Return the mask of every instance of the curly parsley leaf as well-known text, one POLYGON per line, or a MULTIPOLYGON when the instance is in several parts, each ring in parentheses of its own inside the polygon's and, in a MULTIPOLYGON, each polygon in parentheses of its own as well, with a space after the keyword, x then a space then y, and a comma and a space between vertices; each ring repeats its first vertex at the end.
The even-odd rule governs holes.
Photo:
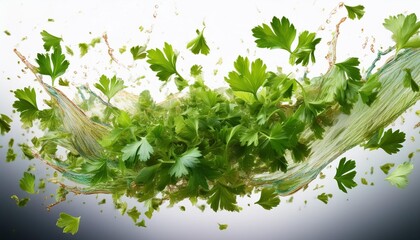
POLYGON ((181 155, 181 157, 177 158, 175 164, 171 167, 169 171, 170 175, 174 176, 179 178, 180 177, 188 174, 188 168, 193 168, 199 163, 199 159, 198 158, 202 156, 200 150, 199 152, 198 148, 195 148, 188 150, 181 155))
POLYGON ((58 47, 60 47, 60 43, 62 40, 62 38, 57 37, 51 34, 44 30, 41 32, 42 40, 44 41, 44 45, 43 45, 45 50, 48 51, 52 48, 54 49, 58 47))
POLYGON ((327 204, 330 198, 332 198, 333 195, 331 194, 321 193, 323 194, 318 195, 317 198, 318 199, 324 203, 327 204))
POLYGON ((404 79, 403 81, 404 87, 408 87, 407 88, 411 87, 411 88, 414 92, 418 92, 419 91, 419 87, 417 83, 416 83, 412 77, 411 73, 411 69, 406 68, 402 70, 406 71, 405 72, 404 79))
POLYGON ((261 192, 260 199, 254 204, 258 204, 264 208, 264 209, 269 210, 279 205, 280 201, 280 199, 275 191, 275 189, 269 188, 264 188, 261 192))
POLYGON ((11 129, 10 124, 12 121, 13 120, 6 115, 2 114, 0 114, 0 134, 3 135, 6 133, 8 133, 10 130, 11 129))
POLYGON ((12 194, 11 199, 15 200, 16 204, 18 207, 22 207, 26 206, 30 199, 28 198, 23 198, 19 199, 19 197, 15 195, 13 195, 12 194))
POLYGON ((219 210, 235 211, 239 211, 239 207, 235 204, 237 204, 236 200, 236 196, 233 189, 227 186, 217 183, 210 191, 211 196, 209 198, 207 202, 208 203, 209 203, 211 208, 216 212, 219 210))
POLYGON ((386 177, 386 180, 389 182, 393 185, 399 188, 405 188, 408 184, 408 177, 411 173, 414 167, 412 163, 406 162, 401 164, 393 171, 393 172, 386 177))
POLYGON ((356 18, 359 19, 361 19, 365 13, 364 6, 361 5, 353 6, 344 5, 348 13, 348 17, 353 20, 356 18))
POLYGON ((19 112, 20 112, 20 118, 24 128, 31 127, 33 123, 32 123, 38 116, 39 109, 38 108, 36 100, 36 94, 34 89, 30 87, 26 87, 23 89, 19 89, 14 92, 15 97, 18 99, 13 103, 13 107, 19 112))
POLYGON ((256 98, 257 91, 263 84, 268 77, 266 70, 266 66, 260 58, 250 64, 249 58, 240 56, 235 60, 234 65, 236 71, 229 72, 228 77, 225 77, 225 80, 230 86, 234 91, 240 91, 252 93, 256 98))
POLYGON ((209 54, 210 50, 210 49, 207 44, 206 40, 203 34, 204 34, 204 27, 202 31, 199 31, 197 28, 196 32, 198 36, 192 40, 187 44, 187 48, 191 50, 192 53, 197 54, 201 53, 205 55, 209 54))
POLYGON ((130 48, 130 51, 132 55, 134 61, 135 60, 144 59, 146 56, 147 55, 145 49, 146 51, 146 46, 134 46, 130 48))
POLYGON ((70 233, 73 235, 77 233, 78 231, 81 217, 75 217, 64 212, 61 212, 60 215, 59 219, 57 221, 56 226, 63 229, 63 233, 70 233))
POLYGON ((153 148, 145 137, 142 137, 141 140, 127 145, 122 149, 123 156, 122 157, 123 160, 132 164, 136 162, 138 158, 141 161, 147 161, 153 153, 154 152, 153 148))
POLYGON ((383 133, 383 129, 380 129, 380 130, 376 132, 366 144, 364 144, 364 147, 372 150, 375 149, 382 148, 385 152, 389 154, 393 154, 398 152, 402 146, 402 144, 405 140, 405 133, 398 130, 397 130, 393 132, 392 129, 388 129, 387 131, 383 133))
POLYGON ((346 193, 347 193, 347 189, 346 188, 350 189, 356 186, 357 186, 357 184, 354 180, 355 174, 356 176, 356 171, 354 170, 356 166, 356 164, 354 160, 348 160, 347 162, 345 157, 340 160, 340 161, 336 171, 336 174, 334 178, 337 182, 339 189, 346 193))
POLYGON ((35 175, 32 175, 34 174, 28 172, 24 172, 24 174, 22 178, 19 180, 20 184, 19 185, 21 189, 31 194, 34 194, 35 192, 35 175))
POLYGON ((393 163, 387 163, 382 165, 381 164, 380 169, 386 174, 388 174, 391 168, 392 168, 396 165, 393 163))
POLYGON ((99 83, 95 83, 94 86, 99 90, 108 98, 108 102, 119 92, 125 88, 124 84, 124 80, 118 79, 117 78, 115 74, 112 78, 109 78, 104 75, 102 75, 99 80, 99 83))
POLYGON ((61 47, 56 47, 51 55, 49 53, 43 54, 38 53, 36 58, 35 60, 38 64, 39 65, 38 69, 38 73, 43 75, 47 75, 51 77, 52 81, 52 85, 54 85, 54 82, 56 78, 64 74, 67 69, 69 66, 69 62, 65 59, 65 55, 63 54, 62 53, 61 47))
POLYGON ((385 28, 392 32, 392 38, 396 43, 396 47, 397 53, 400 49, 407 48, 416 48, 420 47, 420 38, 418 34, 420 27, 420 21, 417 21, 417 16, 413 13, 406 16, 402 14, 395 16, 391 16, 385 20, 383 24, 385 28))

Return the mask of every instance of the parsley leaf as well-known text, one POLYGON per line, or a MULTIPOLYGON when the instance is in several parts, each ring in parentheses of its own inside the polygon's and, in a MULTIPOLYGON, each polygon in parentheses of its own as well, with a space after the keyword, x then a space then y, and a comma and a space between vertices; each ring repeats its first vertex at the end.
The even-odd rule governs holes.
POLYGON ((380 88, 381 88, 381 84, 379 81, 378 74, 370 75, 368 79, 359 90, 359 93, 361 97, 361 99, 366 105, 370 106, 376 98, 380 88))
POLYGON ((202 72, 202 67, 203 66, 199 65, 196 64, 192 66, 190 70, 190 74, 193 76, 195 76, 195 77, 200 75, 202 72))
POLYGON ((360 63, 358 59, 358 58, 353 57, 345 60, 344 62, 334 64, 338 67, 338 68, 344 72, 347 78, 348 79, 357 80, 357 81, 361 79, 360 69, 357 67, 360 63))
POLYGON ((19 112, 20 112, 20 118, 24 128, 31 127, 32 127, 32 122, 37 118, 39 110, 37 106, 36 98, 36 94, 34 89, 29 87, 25 87, 23 90, 19 89, 14 92, 15 97, 18 99, 13 103, 13 107, 19 112))
POLYGON ((327 204, 330 198, 332 198, 333 195, 331 194, 321 193, 323 194, 318 195, 317 198, 318 199, 324 203, 327 204))
POLYGON ((140 213, 137 209, 135 205, 134 207, 130 209, 127 211, 127 215, 134 221, 132 222, 136 222, 138 219, 140 215, 140 213))
POLYGON ((135 163, 138 159, 141 161, 147 161, 153 153, 154 152, 153 148, 150 144, 145 137, 142 137, 141 140, 127 145, 121 150, 123 154, 122 159, 130 163, 135 163))
POLYGON ((12 121, 13 120, 6 115, 2 114, 0 114, 0 134, 3 135, 6 133, 8 133, 10 130, 11 129, 10 124, 12 121))
POLYGON ((387 163, 385 164, 380 166, 380 169, 386 174, 388 174, 390 169, 394 167, 396 165, 393 163, 387 163))
POLYGON ((353 6, 344 5, 348 13, 348 17, 353 20, 356 18, 359 19, 361 19, 365 13, 364 8, 365 7, 361 5, 353 6))
POLYGON ((399 188, 405 188, 408 184, 408 175, 411 174, 412 171, 414 167, 412 163, 406 162, 397 166, 397 168, 390 174, 386 177, 386 180, 390 182, 393 185, 399 188))
POLYGON ((155 175, 161 165, 162 164, 156 164, 156 165, 144 167, 140 170, 136 178, 135 177, 135 182, 139 184, 143 184, 147 183, 154 178, 155 175))
POLYGON ((406 71, 405 72, 404 79, 403 81, 404 87, 411 87, 411 88, 414 92, 418 92, 419 91, 419 87, 412 77, 411 73, 411 69, 406 68, 402 70, 406 71))
POLYGON ((169 172, 171 176, 180 177, 188 174, 188 169, 186 168, 193 168, 199 163, 199 159, 198 158, 202 156, 200 150, 199 152, 198 148, 195 148, 188 150, 181 155, 181 157, 177 158, 175 164, 171 167, 169 172))
POLYGON ((209 203, 211 208, 216 212, 219 210, 235 211, 239 211, 239 207, 236 204, 236 196, 231 188, 226 186, 219 183, 216 183, 210 191, 211 195, 207 202, 208 203, 209 203))
POLYGON ((144 59, 146 56, 146 46, 134 46, 130 48, 130 51, 133 57, 133 61, 134 60, 144 59))
POLYGON ((63 228, 63 233, 70 233, 73 235, 77 233, 79 228, 80 220, 81 217, 75 217, 64 212, 61 212, 60 215, 59 219, 57 221, 56 226, 60 228, 63 228))
POLYGON ((313 33, 309 33, 308 31, 304 31, 299 35, 298 44, 296 48, 291 54, 289 61, 290 64, 300 64, 300 63, 304 66, 308 66, 310 59, 314 64, 315 62, 315 49, 316 45, 322 40, 319 38, 315 38, 317 34, 313 33))
POLYGON ((41 32, 42 40, 44 41, 44 45, 43 45, 45 50, 48 51, 52 48, 54 49, 58 47, 59 49, 60 47, 60 43, 62 40, 62 38, 57 37, 51 34, 44 30, 41 32))
POLYGON ((225 80, 230 86, 234 91, 240 91, 252 93, 257 99, 256 95, 258 90, 263 84, 268 77, 266 70, 266 66, 260 58, 250 64, 249 59, 239 56, 234 64, 236 71, 231 71, 225 79, 225 80))
POLYGON ((99 80, 99 83, 95 83, 94 86, 99 90, 108 98, 108 102, 110 101, 112 97, 114 97, 117 93, 125 88, 123 80, 117 79, 116 75, 115 75, 111 78, 109 78, 104 75, 102 75, 99 80))
POLYGON ((26 206, 26 205, 29 201, 31 199, 27 198, 23 198, 19 199, 19 197, 15 195, 12 195, 11 198, 12 199, 16 201, 16 205, 19 207, 23 207, 26 206))
POLYGON ((393 132, 392 129, 388 129, 385 133, 383 133, 383 129, 379 129, 364 146, 365 148, 374 149, 382 148, 383 150, 389 154, 397 153, 402 146, 402 144, 405 140, 405 133, 398 130, 397 130, 393 132))
POLYGON ((347 162, 345 157, 340 160, 338 167, 336 171, 336 174, 334 178, 337 182, 339 189, 346 193, 348 193, 347 192, 346 188, 350 189, 358 185, 357 184, 354 180, 353 180, 356 174, 356 171, 351 171, 355 169, 356 165, 354 160, 348 160, 347 162))
POLYGON ((199 54, 200 52, 205 55, 209 54, 210 50, 206 42, 206 40, 203 34, 204 32, 204 27, 202 31, 199 31, 197 28, 196 33, 199 35, 194 39, 192 40, 187 44, 187 48, 191 50, 194 54, 199 54))
POLYGON ((114 169, 111 168, 108 164, 106 160, 100 160, 91 163, 87 163, 82 166, 83 170, 87 173, 91 174, 90 183, 94 184, 102 182, 106 182, 111 179, 112 179, 115 174, 114 169))
POLYGON ((219 229, 220 230, 226 230, 228 228, 228 224, 222 224, 218 223, 219 229))
POLYGON ((49 53, 43 54, 38 53, 36 58, 35 60, 38 64, 39 65, 38 69, 38 73, 44 75, 48 75, 51 77, 52 81, 52 85, 54 85, 54 82, 56 78, 64 74, 68 67, 69 67, 69 63, 66 59, 65 61, 65 56, 62 52, 61 47, 56 47, 51 55, 49 53))
POLYGON ((31 194, 34 194, 35 192, 35 175, 32 175, 34 174, 28 172, 24 172, 24 174, 22 178, 20 179, 20 183, 19 185, 21 189, 31 194))
POLYGON ((417 16, 413 13, 407 16, 400 14, 396 16, 391 16, 385 20, 384 24, 383 22, 384 27, 392 32, 392 38, 396 43, 396 47, 397 53, 400 49, 407 48, 415 48, 420 47, 420 39, 417 33, 420 28, 420 22, 417 21, 417 16))
POLYGON ((264 208, 264 209, 269 210, 279 205, 280 201, 280 200, 277 193, 276 194, 275 189, 269 188, 264 188, 261 192, 260 199, 254 204, 258 204, 264 208))

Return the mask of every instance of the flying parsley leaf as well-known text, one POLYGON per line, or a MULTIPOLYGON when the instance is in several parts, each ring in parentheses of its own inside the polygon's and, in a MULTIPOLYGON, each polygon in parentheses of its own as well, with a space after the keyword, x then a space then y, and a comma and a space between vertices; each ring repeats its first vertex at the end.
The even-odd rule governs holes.
POLYGON ((211 196, 209 198, 207 202, 214 211, 216 212, 219 210, 235 211, 239 211, 239 207, 235 204, 237 204, 236 200, 236 196, 232 189, 230 187, 217 183, 210 191, 211 196))
POLYGON ((89 47, 90 46, 86 43, 79 43, 78 45, 80 52, 80 57, 82 57, 86 54, 87 54, 89 47))
POLYGON ((344 72, 347 78, 348 79, 357 80, 357 81, 361 79, 360 69, 357 67, 360 63, 358 59, 358 58, 353 57, 345 60, 344 62, 334 64, 338 67, 338 68, 344 72))
POLYGON ((146 46, 134 46, 130 48, 130 51, 132 55, 134 61, 135 60, 144 59, 146 56, 146 46))
POLYGON ((37 118, 39 110, 37 106, 36 98, 36 94, 34 89, 30 87, 26 87, 23 89, 19 89, 14 92, 15 97, 18 99, 13 103, 13 107, 19 112, 20 112, 20 118, 24 128, 31 127, 32 127, 32 122, 37 118))
POLYGON ((380 88, 381 88, 381 84, 379 81, 378 74, 374 74, 370 76, 369 77, 368 79, 359 90, 359 93, 363 102, 367 105, 370 106, 376 98, 380 88))
POLYGON ((99 83, 95 83, 94 86, 99 90, 108 98, 108 103, 117 93, 125 88, 124 84, 124 80, 118 79, 117 78, 115 74, 112 78, 109 78, 104 75, 102 75, 99 80, 99 83))
POLYGON ((346 188, 350 189, 356 186, 357 186, 357 184, 354 180, 356 173, 355 169, 356 165, 354 160, 348 160, 347 162, 345 157, 340 160, 340 161, 336 171, 336 174, 334 178, 337 182, 339 189, 346 193, 348 193, 347 192, 346 188))
POLYGON ((405 140, 405 133, 398 130, 397 130, 393 132, 392 129, 388 129, 387 131, 383 133, 383 129, 381 129, 376 132, 366 144, 364 144, 364 147, 367 148, 372 149, 370 150, 381 148, 386 152, 389 154, 393 154, 398 152, 402 146, 402 144, 405 140))
POLYGON ((291 54, 289 61, 290 64, 301 64, 306 67, 309 63, 309 61, 312 61, 312 63, 315 63, 315 50, 316 46, 321 40, 320 38, 316 38, 315 39, 316 35, 315 33, 311 33, 307 31, 303 31, 299 36, 298 44, 294 51, 291 54))
POLYGON ((361 19, 365 13, 364 8, 365 7, 361 5, 353 6, 344 5, 348 13, 348 17, 353 20, 356 18, 359 19, 361 19))
POLYGON ((147 161, 153 153, 154 152, 153 148, 150 144, 145 137, 143 137, 138 141, 127 145, 121 150, 123 154, 122 159, 130 163, 135 163, 138 159, 141 161, 147 161))
POLYGON ((137 209, 135 205, 134 207, 130 209, 127 211, 127 215, 134 221, 132 222, 136 222, 138 219, 140 215, 140 213, 137 209))
POLYGON ((268 76, 266 70, 266 66, 260 58, 250 64, 250 59, 239 56, 234 64, 236 71, 231 71, 225 79, 225 80, 230 86, 234 91, 240 91, 252 93, 256 97, 257 92, 259 88, 263 85, 268 76))
POLYGON ((420 38, 418 34, 420 27, 420 21, 417 21, 417 16, 413 13, 406 16, 402 14, 395 16, 391 16, 385 20, 383 24, 385 28, 392 32, 392 38, 396 43, 396 47, 397 53, 400 49, 407 48, 416 48, 420 47, 420 38))
POLYGON ((386 174, 388 174, 390 169, 394 167, 396 165, 393 163, 387 163, 382 165, 381 164, 380 169, 386 174))
POLYGON ((13 120, 6 115, 2 114, 0 114, 0 134, 3 135, 6 133, 8 133, 10 130, 11 129, 10 124, 12 121, 13 120))
POLYGON ((279 205, 280 201, 278 195, 273 188, 264 188, 261 192, 260 199, 254 204, 258 204, 264 208, 264 209, 269 210, 279 205))
POLYGON ((200 150, 199 152, 198 148, 194 148, 188 150, 181 155, 181 157, 177 158, 175 164, 170 168, 169 173, 169 174, 178 178, 180 177, 188 174, 188 168, 193 168, 199 163, 199 159, 198 158, 202 156, 200 150))
POLYGON ((402 70, 406 71, 405 72, 404 79, 403 81, 404 87, 408 87, 407 88, 411 87, 411 88, 414 92, 418 92, 419 91, 419 87, 417 83, 416 83, 412 77, 411 73, 411 69, 406 68, 402 70))
POLYGON ((330 198, 332 198, 333 195, 331 194, 321 193, 323 194, 318 195, 317 198, 318 199, 324 203, 327 204, 330 198))
POLYGON ((203 34, 204 34, 204 27, 202 31, 199 31, 197 28, 196 32, 198 36, 192 40, 187 44, 187 48, 191 50, 192 53, 197 54, 201 53, 205 55, 209 54, 210 50, 206 42, 206 40, 203 34))
POLYGON ((20 183, 19 185, 21 189, 31 194, 34 194, 35 192, 35 175, 32 175, 34 174, 28 172, 24 172, 24 174, 22 178, 20 179, 20 183))
POLYGON ((190 70, 190 74, 195 77, 200 75, 202 72, 202 67, 203 66, 199 65, 196 64, 192 66, 190 70))
POLYGON ((406 162, 397 166, 397 168, 390 174, 385 179, 393 185, 399 188, 405 188, 408 184, 408 177, 411 173, 414 167, 412 163, 406 162))
POLYGON ((60 47, 60 43, 62 40, 62 38, 57 37, 51 34, 44 30, 41 32, 42 40, 44 41, 44 45, 43 45, 45 50, 48 51, 52 48, 54 49, 58 47, 60 47))
POLYGON ((23 198, 19 199, 19 197, 15 195, 12 195, 11 198, 12 199, 16 201, 16 205, 19 207, 23 207, 26 206, 26 205, 29 201, 31 199, 27 198, 23 198))
POLYGON ((56 226, 60 228, 63 228, 63 233, 70 233, 73 235, 77 233, 78 231, 81 217, 75 217, 64 212, 61 212, 60 215, 59 219, 57 221, 56 226))
POLYGON ((36 58, 35 60, 38 64, 39 65, 38 69, 38 73, 43 75, 47 75, 51 77, 52 81, 52 85, 54 85, 54 82, 56 78, 64 74, 68 67, 69 67, 69 63, 66 59, 65 61, 65 56, 62 52, 61 47, 56 47, 51 55, 49 53, 43 54, 38 53, 36 58))
POLYGON ((220 230, 226 230, 228 228, 228 224, 222 224, 218 223, 219 229, 220 230))

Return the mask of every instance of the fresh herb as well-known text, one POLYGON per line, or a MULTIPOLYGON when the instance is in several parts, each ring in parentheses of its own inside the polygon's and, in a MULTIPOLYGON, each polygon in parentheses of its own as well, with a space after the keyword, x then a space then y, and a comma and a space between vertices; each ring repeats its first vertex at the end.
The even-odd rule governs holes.
POLYGON ((417 16, 413 13, 406 16, 407 15, 400 14, 396 16, 391 16, 385 20, 383 25, 387 29, 392 32, 392 38, 396 43, 396 50, 398 51, 405 48, 416 48, 420 47, 420 38, 418 34, 420 27, 420 21, 417 21, 417 16))
POLYGON ((31 174, 33 173, 24 172, 24 174, 22 178, 20 180, 20 185, 19 185, 21 189, 31 194, 34 194, 35 192, 35 175, 31 174))
POLYGON ((50 34, 45 30, 41 32, 42 39, 44 42, 44 48, 46 51, 50 51, 51 48, 55 49, 56 48, 60 48, 60 43, 62 40, 63 39, 50 34))
POLYGON ((146 56, 146 47, 144 46, 134 46, 130 48, 130 51, 132 55, 134 61, 135 60, 144 59, 146 56))
POLYGON ((0 134, 3 135, 4 135, 4 134, 9 132, 11 128, 10 124, 12 121, 12 119, 8 117, 8 116, 4 114, 0 114, 0 134))
POLYGON ((355 169, 356 165, 354 160, 346 160, 346 158, 342 158, 340 161, 336 171, 336 174, 334 178, 337 182, 339 189, 346 193, 347 193, 347 189, 350 189, 356 186, 357 186, 357 184, 354 180, 356 173, 355 169))
POLYGON ((99 83, 95 83, 94 86, 99 90, 107 97, 108 101, 108 102, 119 92, 125 88, 123 80, 119 79, 115 76, 115 75, 111 78, 106 77, 108 76, 102 75, 99 80, 99 83))
POLYGON ((353 20, 356 18, 359 19, 361 19, 365 13, 364 6, 361 5, 353 6, 344 5, 348 13, 348 17, 353 20))
POLYGON ((192 40, 187 44, 187 48, 191 50, 192 53, 197 54, 201 53, 205 55, 207 55, 210 53, 210 49, 207 44, 206 40, 203 34, 204 34, 204 27, 202 31, 199 31, 197 28, 196 32, 198 36, 192 40))
POLYGON ((277 193, 276 194, 275 189, 264 188, 261 192, 260 199, 254 204, 258 204, 264 208, 264 209, 269 210, 279 205, 280 201, 280 200, 277 193))
POLYGON ((379 129, 364 146, 365 148, 374 149, 382 148, 385 152, 389 154, 393 154, 398 152, 402 146, 402 144, 405 140, 405 133, 398 130, 394 131, 393 132, 391 128, 384 132, 383 133, 384 129, 379 129))
POLYGON ((399 188, 405 188, 408 184, 408 177, 411 173, 414 167, 412 163, 408 162, 406 162, 397 166, 397 168, 391 173, 385 179, 393 185, 399 188))
POLYGON ((38 68, 38 72, 43 75, 47 75, 51 77, 52 81, 52 85, 54 85, 54 82, 56 78, 64 74, 67 69, 69 66, 69 62, 65 59, 65 55, 63 54, 62 53, 61 47, 54 47, 54 52, 50 55, 49 53, 43 54, 38 54, 37 57, 36 62, 37 62, 39 66, 38 68))
POLYGON ((59 219, 57 221, 56 226, 63 229, 63 233, 70 233, 73 235, 77 233, 78 231, 81 217, 75 217, 64 212, 61 212, 60 215, 59 219))
POLYGON ((326 204, 328 203, 329 199, 333 197, 333 195, 331 194, 321 193, 323 194, 318 195, 317 198, 319 200, 326 204))
POLYGON ((31 199, 27 198, 19 198, 18 196, 14 195, 12 195, 11 198, 12 199, 16 201, 16 205, 19 207, 25 207, 29 201, 31 199))

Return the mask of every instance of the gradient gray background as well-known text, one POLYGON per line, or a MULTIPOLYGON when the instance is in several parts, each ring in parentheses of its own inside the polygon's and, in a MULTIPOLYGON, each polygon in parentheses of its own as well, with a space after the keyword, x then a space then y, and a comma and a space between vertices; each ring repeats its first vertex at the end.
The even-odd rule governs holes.
MULTIPOLYGON (((345 194, 339 191, 333 178, 336 161, 323 172, 328 176, 322 180, 318 179, 310 184, 308 190, 295 193, 293 203, 285 202, 290 197, 283 197, 280 205, 269 212, 253 204, 259 196, 239 200, 243 210, 239 213, 221 212, 215 213, 208 208, 204 213, 192 207, 188 201, 182 204, 188 208, 184 213, 176 206, 172 208, 163 207, 150 220, 146 219, 147 228, 136 227, 128 216, 122 216, 114 209, 109 196, 75 196, 69 193, 68 202, 60 204, 47 213, 45 206, 52 202, 49 196, 57 187, 47 183, 47 189, 39 194, 30 196, 31 200, 25 208, 18 208, 10 197, 13 193, 22 198, 29 195, 19 189, 19 180, 29 165, 35 165, 37 178, 46 174, 45 167, 36 160, 22 160, 20 156, 14 163, 6 163, 4 159, 7 149, 7 142, 13 136, 15 144, 28 141, 29 134, 22 130, 19 122, 15 121, 9 134, 0 137, 0 195, 1 220, 0 239, 420 239, 420 188, 418 184, 420 180, 419 157, 418 153, 413 157, 414 168, 408 188, 400 190, 384 181, 385 176, 378 167, 387 162, 401 163, 407 160, 408 154, 419 149, 419 131, 412 128, 420 119, 413 112, 420 109, 418 105, 395 123, 396 127, 403 129, 409 138, 414 135, 415 141, 407 141, 400 153, 390 157, 381 151, 365 151, 359 147, 344 155, 357 160, 358 174, 356 178, 359 186, 345 194), (82 216, 79 232, 74 236, 62 233, 62 229, 54 226, 61 211, 77 216, 82 216), (334 194, 327 206, 318 200, 316 196, 323 192, 334 194), (376 186, 365 186, 360 184, 360 177, 364 177, 370 182, 374 182, 376 186), (227 231, 219 231, 217 223, 229 224, 227 231), (107 198, 107 205, 96 204, 103 198, 107 198), (317 184, 326 186, 319 190, 312 190, 317 184), (374 175, 369 174, 370 166, 374 166, 374 175)), ((203 65, 216 63, 222 56, 224 69, 220 65, 217 79, 223 79, 224 74, 232 68, 233 57, 254 51, 250 30, 253 26, 270 20, 273 15, 293 17, 299 32, 303 29, 314 30, 319 26, 338 2, 334 1, 298 1, 291 3, 284 1, 231 1, 227 3, 220 1, 143 1, 119 3, 112 1, 101 1, 89 4, 76 1, 47 1, 25 2, 0 0, 0 99, 0 113, 11 115, 13 95, 9 90, 31 85, 39 90, 39 86, 30 81, 34 78, 29 74, 23 74, 11 49, 17 47, 32 60, 42 47, 39 32, 44 29, 53 33, 62 34, 66 45, 70 44, 77 55, 77 43, 89 40, 107 31, 113 42, 115 50, 127 41, 131 41, 127 45, 141 44, 144 39, 134 40, 138 35, 129 35, 129 31, 136 31, 140 24, 147 28, 154 23, 154 33, 151 37, 150 47, 161 47, 164 40, 169 41, 180 50, 190 39, 195 28, 201 28, 201 21, 205 20, 210 44, 219 45, 220 49, 212 48, 216 56, 203 65), (237 26, 230 32, 224 32, 229 24, 237 26), (4 29, 13 33, 10 37, 3 34, 4 29), (156 21, 149 15, 157 11, 156 21), (56 19, 54 23, 47 23, 48 18, 56 19), (76 15, 81 18, 69 18, 76 15), (27 40, 21 41, 27 35, 27 40)), ((407 1, 397 4, 393 1, 381 1, 382 5, 347 0, 348 5, 365 4, 367 13, 365 22, 357 23, 355 36, 345 35, 350 32, 352 23, 346 22, 342 29, 343 40, 339 50, 344 49, 343 58, 353 52, 368 64, 375 56, 357 52, 366 35, 371 40, 370 35, 360 32, 361 26, 374 36, 379 46, 389 46, 389 37, 381 26, 382 20, 390 14, 396 14, 405 11, 419 13, 420 7, 417 1, 407 1), (347 39, 353 45, 345 45, 347 39)), ((92 68, 94 73, 87 72, 88 77, 80 77, 85 64, 97 64, 100 60, 89 58, 88 54, 81 64, 73 60, 69 80, 82 82, 102 71, 113 72, 109 69, 92 68), (78 70, 79 75, 71 73, 78 70)), ((285 56, 276 52, 271 54, 272 59, 262 58, 269 63, 285 56)), ((184 51, 183 65, 188 66, 187 58, 195 58, 184 51)), ((142 205, 131 200, 130 205, 142 210, 142 205)), ((107 62, 106 50, 102 44, 101 54, 107 62)), ((321 66, 323 59, 321 54, 317 59, 321 66)), ((133 77, 134 73, 126 73, 128 77, 133 77)), ((323 38, 322 44, 330 39, 323 38)))

